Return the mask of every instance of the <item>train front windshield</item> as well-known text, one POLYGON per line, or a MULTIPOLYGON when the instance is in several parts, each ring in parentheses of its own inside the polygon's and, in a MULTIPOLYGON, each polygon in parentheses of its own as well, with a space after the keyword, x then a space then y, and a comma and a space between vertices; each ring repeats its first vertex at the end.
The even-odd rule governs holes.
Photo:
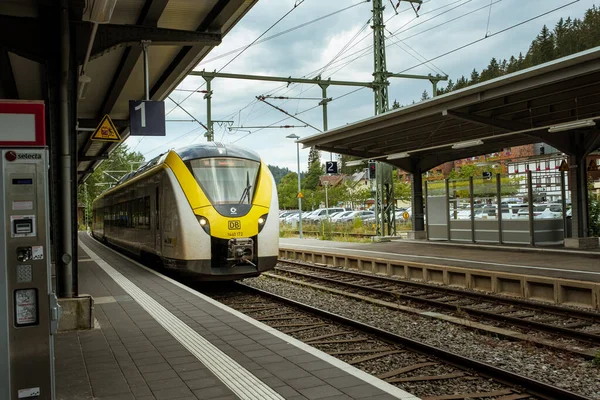
POLYGON ((189 166, 195 178, 209 199, 213 204, 251 204, 255 188, 260 162, 235 158, 206 158, 204 159, 189 160, 189 166))

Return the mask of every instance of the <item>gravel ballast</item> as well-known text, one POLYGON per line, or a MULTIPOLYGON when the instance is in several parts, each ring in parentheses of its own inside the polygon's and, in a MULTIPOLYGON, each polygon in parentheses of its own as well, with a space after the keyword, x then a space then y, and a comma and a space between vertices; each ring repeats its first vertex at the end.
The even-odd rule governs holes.
POLYGON ((386 308, 309 288, 288 283, 265 277, 243 280, 245 284, 335 313, 416 340, 514 372, 596 399, 600 399, 600 367, 592 362, 572 354, 536 347, 525 342, 513 342, 487 335, 443 321, 392 311, 386 308))

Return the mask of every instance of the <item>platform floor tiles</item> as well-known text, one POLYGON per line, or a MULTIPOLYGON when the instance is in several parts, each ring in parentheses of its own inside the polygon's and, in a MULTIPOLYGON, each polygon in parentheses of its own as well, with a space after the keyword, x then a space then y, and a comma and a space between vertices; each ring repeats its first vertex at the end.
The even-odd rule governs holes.
POLYGON ((96 328, 88 331, 59 333, 55 338, 56 362, 56 399, 61 400, 171 400, 203 399, 208 400, 246 399, 250 400, 291 399, 367 399, 371 400, 396 399, 417 400, 414 396, 347 365, 223 306, 169 279, 141 267, 82 235, 80 239, 79 291, 94 296, 96 328))

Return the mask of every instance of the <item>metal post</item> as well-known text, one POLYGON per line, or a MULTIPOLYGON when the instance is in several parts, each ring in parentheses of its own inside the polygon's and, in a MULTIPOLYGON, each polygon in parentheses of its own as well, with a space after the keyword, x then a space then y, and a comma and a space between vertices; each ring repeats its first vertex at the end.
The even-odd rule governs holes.
POLYGON ((502 218, 501 195, 501 176, 500 174, 496 174, 496 187, 497 193, 498 215, 498 240, 499 244, 503 244, 502 222, 502 218))
POLYGON ((297 166, 298 172, 297 170, 298 176, 297 178, 298 182, 298 194, 299 220, 299 238, 301 239, 303 238, 302 217, 302 197, 300 196, 301 190, 300 164, 299 149, 299 142, 296 142, 297 146, 297 166))
POLYGON ((563 239, 567 237, 568 230, 566 214, 566 201, 565 172, 561 170, 560 174, 561 196, 562 202, 563 224, 563 239))
POLYGON ((469 177, 469 193, 470 197, 471 217, 471 239, 474 244, 475 240, 475 221, 474 206, 473 185, 473 176, 469 177))
POLYGON ((387 78, 386 58, 385 49, 385 28, 383 14, 384 8, 381 0, 373 0, 373 24, 374 56, 374 84, 375 114, 377 115, 385 112, 389 109, 388 88, 389 82, 387 78))
POLYGON ((148 47, 151 42, 152 41, 144 40, 141 42, 144 56, 144 78, 145 96, 145 100, 150 100, 149 79, 149 70, 148 51, 148 47))
POLYGON ((85 199, 84 206, 84 224, 86 228, 86 232, 88 229, 88 200, 87 183, 84 183, 84 195, 85 199))
POLYGON ((327 221, 329 217, 328 210, 329 206, 328 205, 328 181, 324 182, 326 197, 326 215, 327 221))
POLYGON ((428 194, 428 183, 429 182, 425 181, 424 189, 425 209, 425 223, 426 239, 429 240, 429 218, 427 218, 427 216, 429 209, 427 206, 428 194))
POLYGON ((73 200, 71 187, 72 183, 70 141, 69 97, 70 55, 70 29, 68 5, 61 8, 60 20, 61 24, 61 41, 60 45, 61 53, 59 95, 60 107, 60 151, 61 185, 62 199, 61 203, 62 237, 62 255, 57 259, 59 272, 57 274, 59 278, 58 293, 60 297, 69 298, 73 297, 73 265, 72 261, 73 239, 73 224, 71 204, 73 200))
POLYGON ((534 239, 535 231, 534 221, 533 208, 533 201, 532 178, 532 173, 529 169, 527 172, 528 198, 528 209, 529 221, 530 243, 531 246, 535 246, 535 237, 534 239))
POLYGON ((446 206, 446 210, 447 232, 447 240, 450 241, 451 239, 451 229, 450 206, 449 181, 446 177, 445 182, 445 190, 446 206))
MULTIPOLYGON (((327 109, 327 105, 329 100, 327 98, 327 88, 330 84, 319 84, 322 90, 322 96, 323 100, 318 104, 322 105, 323 111, 323 132, 326 132, 328 130, 327 109)), ((330 152, 330 161, 334 160, 333 159, 333 154, 334 153, 330 152)))
POLYGON ((206 135, 207 137, 207 141, 210 142, 214 141, 213 128, 213 122, 211 116, 211 101, 212 95, 211 82, 213 78, 205 76, 204 78, 206 82, 206 86, 207 88, 206 93, 204 96, 207 102, 207 124, 208 130, 206 135))
POLYGON ((437 95, 437 85, 438 81, 436 80, 431 80, 432 86, 433 86, 433 90, 432 97, 436 97, 437 95))

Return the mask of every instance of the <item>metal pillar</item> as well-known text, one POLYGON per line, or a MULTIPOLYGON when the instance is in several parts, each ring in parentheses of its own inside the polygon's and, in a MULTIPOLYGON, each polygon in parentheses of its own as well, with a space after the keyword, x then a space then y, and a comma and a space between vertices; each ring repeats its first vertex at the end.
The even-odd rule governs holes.
POLYGON ((207 127, 208 129, 206 135, 208 143, 214 141, 214 137, 213 122, 211 116, 211 101, 212 95, 211 82, 213 77, 204 76, 206 83, 206 93, 203 97, 206 99, 207 107, 207 127))
POLYGON ((474 202, 474 193, 473 176, 469 177, 469 195, 470 199, 471 215, 471 240, 474 244, 475 242, 475 223, 474 202))
MULTIPOLYGON (((319 86, 321 87, 322 91, 322 98, 323 100, 318 104, 322 105, 323 113, 323 132, 326 132, 328 129, 327 108, 327 104, 331 100, 327 98, 327 87, 330 85, 326 83, 320 83, 319 86)), ((330 161, 334 160, 333 159, 333 154, 334 153, 330 152, 330 161)))
POLYGON ((451 242, 451 224, 450 207, 450 203, 449 180, 447 177, 445 180, 445 188, 446 206, 446 210, 447 232, 447 240, 451 242))
POLYGON ((569 156, 569 181, 573 190, 571 191, 572 197, 572 222, 573 226, 572 233, 574 238, 583 238, 588 237, 588 210, 587 187, 587 175, 585 157, 579 155, 569 156))
POLYGON ((383 13, 385 8, 382 3, 382 0, 373 0, 373 23, 372 27, 373 31, 374 51, 374 88, 374 100, 375 116, 388 111, 389 107, 388 90, 389 82, 387 78, 387 74, 385 48, 385 29, 383 13))
POLYGON ((145 40, 141 42, 144 58, 144 78, 145 96, 145 100, 150 100, 149 77, 149 69, 148 52, 148 48, 151 41, 147 41, 145 40))
POLYGON ((501 176, 500 174, 496 174, 496 185, 497 195, 498 213, 497 217, 498 223, 498 243, 501 244, 503 243, 502 222, 502 215, 501 192, 501 176))
POLYGON ((416 167, 413 174, 412 191, 412 209, 413 231, 424 231, 424 211, 423 192, 422 188, 423 182, 422 175, 422 171, 420 167, 416 167))
POLYGON ((535 247, 535 227, 534 223, 533 204, 533 200, 532 177, 532 173, 529 169, 527 172, 528 207, 529 224, 530 240, 530 245, 535 247))
POLYGON ((300 162, 299 149, 299 142, 296 142, 297 146, 297 172, 298 193, 297 198, 298 196, 299 218, 299 238, 302 239, 303 237, 302 214, 302 206, 301 187, 300 162))
POLYGON ((72 194, 71 147, 70 139, 69 96, 70 58, 70 32, 68 3, 64 1, 60 11, 60 57, 59 106, 60 139, 60 177, 61 197, 62 247, 60 257, 56 258, 58 280, 57 284, 59 296, 67 298, 73 297, 73 264, 72 260, 73 238, 73 230, 72 208, 73 198, 72 194))
POLYGON ((567 238, 568 228, 567 224, 566 211, 567 211, 566 207, 566 203, 565 172, 561 170, 560 174, 561 196, 562 209, 563 219, 563 238, 567 238))

